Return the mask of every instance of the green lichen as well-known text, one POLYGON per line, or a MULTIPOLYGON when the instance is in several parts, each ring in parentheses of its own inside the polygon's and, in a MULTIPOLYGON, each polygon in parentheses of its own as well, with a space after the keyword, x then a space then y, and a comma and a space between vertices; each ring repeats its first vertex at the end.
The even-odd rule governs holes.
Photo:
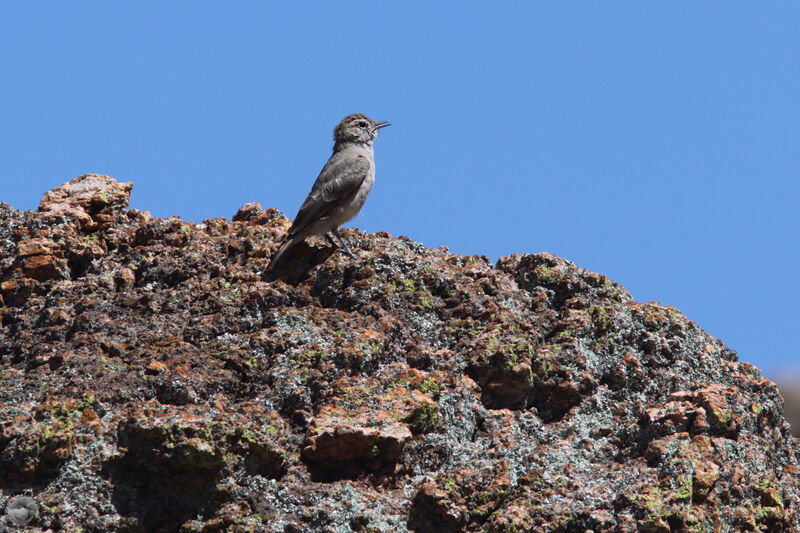
POLYGON ((540 358, 537 362, 537 367, 540 368, 544 376, 549 376, 555 374, 557 367, 555 363, 547 356, 540 358))
POLYGON ((709 449, 711 445, 711 440, 706 434, 692 440, 692 446, 699 449, 709 449))
POLYGON ((653 487, 646 490, 641 494, 640 499, 647 514, 647 518, 651 520, 656 521, 664 517, 665 504, 661 490, 657 487, 653 487))
POLYGON ((690 508, 686 510, 684 518, 686 523, 690 528, 690 530, 698 532, 703 531, 702 527, 702 522, 699 517, 696 516, 694 509, 690 508))
POLYGON ((309 368, 316 367, 322 360, 326 359, 328 355, 317 349, 310 349, 306 350, 299 350, 292 355, 290 359, 299 366, 307 369, 309 368))
POLYGON ((385 346, 385 340, 381 338, 371 338, 367 343, 368 347, 373 354, 379 354, 384 350, 385 346))
POLYGON ((343 400, 348 404, 358 406, 363 404, 363 399, 357 395, 352 387, 349 387, 344 390, 343 395, 343 400))
POLYGON ((542 280, 546 282, 552 282, 558 280, 560 276, 558 272, 553 268, 542 265, 538 268, 539 272, 538 277, 542 280))
POLYGON ((679 480, 679 484, 678 488, 675 492, 676 498, 680 500, 687 500, 691 499, 693 492, 693 484, 691 476, 682 476, 679 480))
POLYGON ((608 310, 605 306, 594 305, 590 307, 588 312, 593 319, 596 327, 599 332, 604 332, 608 330, 611 323, 608 310))
POLYGON ((441 390, 441 386, 435 378, 429 376, 424 379, 419 387, 419 391, 425 394, 429 395, 434 396, 439 394, 441 390))
POLYGON ((404 287, 407 294, 412 295, 413 295, 416 289, 415 286, 414 281, 409 279, 407 279, 403 281, 403 283, 404 287))
POLYGON ((767 508, 777 507, 783 510, 784 506, 781 490, 774 477, 770 475, 765 475, 756 481, 755 486, 758 491, 761 495, 762 504, 767 508))
POLYGON ((255 437, 250 429, 245 427, 243 427, 238 430, 239 436, 239 440, 240 444, 248 443, 249 444, 254 444, 257 442, 255 437))
POLYGON ((575 336, 575 326, 567 326, 556 334, 555 338, 559 340, 565 340, 571 338, 575 336))
POLYGON ((433 308, 433 299, 431 294, 427 293, 425 294, 418 295, 418 303, 419 307, 423 310, 429 310, 433 308))
POLYGON ((391 390, 399 386, 402 387, 407 387, 408 383, 409 383, 408 378, 404 376, 401 376, 394 379, 388 384, 387 389, 391 390))
POLYGON ((499 344, 499 340, 497 336, 496 335, 492 335, 489 340, 489 342, 487 346, 487 350, 492 351, 493 351, 497 348, 499 344))
POLYGON ((713 409, 713 413, 720 423, 727 424, 731 420, 732 416, 730 411, 717 408, 713 409))
POLYGON ((418 413, 414 425, 417 431, 424 433, 432 430, 436 425, 438 421, 438 405, 431 403, 426 403, 418 413))

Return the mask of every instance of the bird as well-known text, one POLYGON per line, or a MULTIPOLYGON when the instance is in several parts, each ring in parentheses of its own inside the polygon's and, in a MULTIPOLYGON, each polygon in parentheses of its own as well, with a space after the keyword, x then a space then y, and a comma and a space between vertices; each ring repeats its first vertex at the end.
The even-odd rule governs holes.
POLYGON ((374 183, 375 167, 373 145, 380 129, 392 125, 387 121, 376 121, 359 112, 345 116, 333 131, 334 144, 332 154, 324 166, 303 203, 281 245, 270 261, 267 270, 272 271, 286 252, 309 236, 322 235, 338 250, 356 258, 339 234, 338 227, 356 216, 361 209, 374 183), (334 240, 334 236, 338 239, 339 245, 334 240))

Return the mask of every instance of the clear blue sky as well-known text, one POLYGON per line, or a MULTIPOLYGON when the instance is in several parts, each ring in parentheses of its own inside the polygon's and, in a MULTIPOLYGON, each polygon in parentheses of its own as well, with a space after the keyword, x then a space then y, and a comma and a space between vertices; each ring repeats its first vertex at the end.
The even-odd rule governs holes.
POLYGON ((20 209, 36 208, 42 193, 82 173, 95 172, 134 182, 132 205, 161 217, 177 215, 192 221, 234 214, 243 203, 257 201, 293 216, 330 152, 332 127, 345 115, 356 111, 394 123, 376 141, 377 181, 367 204, 353 225, 367 231, 383 230, 460 253, 489 255, 550 251, 622 283, 639 300, 672 304, 772 377, 800 364, 794 335, 800 323, 800 263, 798 207, 800 167, 800 4, 787 2, 402 2, 139 2, 17 3, 3 5, 0 23, 0 199, 20 209))

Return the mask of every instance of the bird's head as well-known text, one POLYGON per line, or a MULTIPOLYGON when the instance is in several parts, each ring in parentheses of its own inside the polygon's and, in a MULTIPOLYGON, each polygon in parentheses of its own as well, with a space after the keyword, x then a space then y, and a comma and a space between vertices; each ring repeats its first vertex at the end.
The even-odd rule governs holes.
POLYGON ((377 136, 379 129, 390 125, 390 122, 383 122, 375 121, 360 113, 356 113, 347 116, 335 127, 333 135, 335 143, 356 143, 370 145, 373 143, 377 136))

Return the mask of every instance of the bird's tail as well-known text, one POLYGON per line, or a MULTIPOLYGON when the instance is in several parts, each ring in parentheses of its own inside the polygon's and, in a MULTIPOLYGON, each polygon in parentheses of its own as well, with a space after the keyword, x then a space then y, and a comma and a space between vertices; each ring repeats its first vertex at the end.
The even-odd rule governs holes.
POLYGON ((301 235, 294 235, 296 236, 287 237, 281 245, 270 261, 269 265, 267 267, 267 271, 272 271, 278 264, 280 260, 284 253, 300 241, 305 237, 301 235))

